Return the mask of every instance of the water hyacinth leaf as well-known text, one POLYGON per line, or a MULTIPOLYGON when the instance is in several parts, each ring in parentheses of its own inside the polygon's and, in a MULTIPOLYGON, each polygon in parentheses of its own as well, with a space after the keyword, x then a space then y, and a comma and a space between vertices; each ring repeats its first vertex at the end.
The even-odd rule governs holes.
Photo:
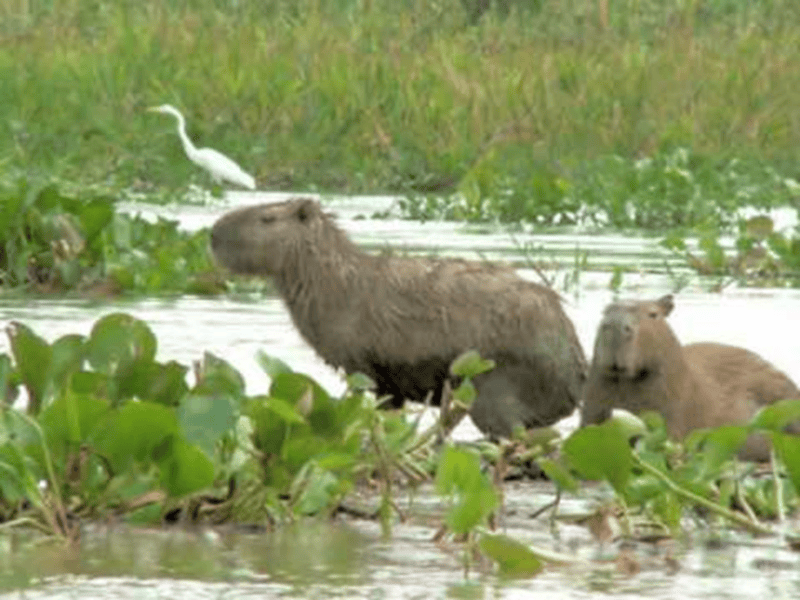
POLYGON ((616 422, 622 432, 629 439, 644 435, 647 431, 647 426, 645 421, 640 417, 624 409, 612 409, 612 420, 616 422))
POLYGON ((173 410, 162 405, 149 402, 130 402, 104 419, 95 432, 95 446, 111 463, 117 472, 124 470, 134 461, 145 462, 153 459, 155 449, 169 437, 178 433, 178 422, 173 410))
POLYGON ((482 373, 490 370, 494 368, 495 364, 493 360, 481 358, 480 354, 475 350, 468 350, 457 357, 450 365, 450 373, 456 376, 468 378, 472 378, 482 373))
POLYGON ((800 493, 800 437, 796 435, 777 432, 773 432, 771 436, 774 449, 778 457, 784 465, 788 473, 796 492, 800 493))
POLYGON ((274 398, 279 398, 291 403, 300 414, 305 414, 307 420, 315 432, 325 435, 337 435, 340 430, 337 421, 337 414, 335 404, 325 390, 309 376, 298 373, 283 373, 274 377, 270 389, 270 395, 274 398))
POLYGON ((334 474, 311 461, 306 468, 301 469, 291 487, 299 490, 299 496, 295 502, 295 510, 296 514, 309 515, 317 514, 330 507, 341 492, 341 488, 339 480, 334 474))
POLYGON ((548 458, 538 458, 536 462, 542 470, 548 479, 561 489, 568 491, 572 493, 577 493, 579 487, 577 481, 568 471, 568 470, 558 463, 548 458))
POLYGON ((4 353, 0 354, 0 402, 7 405, 12 403, 16 394, 16 389, 14 381, 14 377, 15 371, 10 356, 4 353))
POLYGON ((608 481, 618 493, 623 493, 625 486, 630 474, 633 461, 628 437, 619 425, 611 419, 602 424, 583 427, 569 436, 562 446, 562 451, 572 467, 582 476, 588 479, 608 481))
POLYGON ((236 423, 237 416, 233 401, 229 396, 213 396, 190 394, 183 399, 178 409, 177 418, 186 441, 196 445, 210 458, 214 457, 217 443, 224 433, 232 430, 236 423))
POLYGON ((224 360, 209 352, 205 352, 201 363, 197 368, 197 377, 198 381, 193 391, 202 394, 226 394, 236 398, 244 397, 245 385, 244 379, 237 369, 224 360))
POLYGON ((159 462, 162 486, 170 496, 176 498, 197 492, 212 485, 214 481, 214 466, 212 462, 201 449, 181 439, 171 438, 172 441, 159 462))
POLYGON ((456 388, 452 390, 452 395, 453 399, 468 407, 474 402, 477 395, 477 391, 474 385, 470 379, 464 379, 456 388))
POLYGON ((140 360, 133 363, 126 369, 119 371, 114 378, 116 384, 117 398, 135 398, 159 403, 169 406, 177 406, 189 390, 185 378, 188 368, 174 361, 164 364, 140 360))
POLYGON ((86 339, 82 336, 77 334, 70 334, 58 338, 52 345, 51 377, 54 385, 58 387, 63 387, 71 374, 81 370, 85 357, 84 343, 86 339))
POLYGON ((502 575, 514 577, 532 577, 541 571, 544 565, 543 561, 526 545, 505 535, 484 533, 480 537, 478 544, 481 552, 496 562, 502 575))
POLYGON ((452 504, 445 517, 445 521, 451 531, 457 534, 467 533, 479 525, 483 524, 496 507, 498 501, 497 494, 487 477, 481 470, 479 456, 474 452, 449 445, 443 453, 438 466, 436 476, 436 489, 439 494, 451 497, 452 504))
POLYGON ((280 455, 290 425, 299 426, 306 424, 305 418, 296 411, 294 406, 279 398, 260 397, 253 399, 248 408, 249 415, 252 421, 253 429, 252 437, 253 443, 258 450, 267 455, 280 455))
POLYGON ((703 472, 716 472, 722 464, 732 459, 744 444, 750 433, 749 428, 744 426, 727 425, 707 430, 696 430, 687 436, 685 443, 687 448, 698 448, 698 454, 702 456, 703 472))
POLYGON ((358 393, 377 389, 376 383, 371 378, 364 374, 359 372, 357 372, 346 376, 347 388, 350 392, 358 393))
POLYGON ((258 364, 267 375, 272 379, 282 374, 293 373, 292 369, 283 361, 275 357, 271 356, 260 350, 259 350, 256 357, 258 364))
POLYGON ((112 313, 101 318, 95 322, 86 345, 88 361, 95 370, 112 376, 121 370, 128 369, 136 361, 152 362, 156 353, 156 338, 146 323, 130 315, 123 313, 112 313))
POLYGON ((37 414, 50 386, 48 375, 52 358, 52 350, 49 344, 42 338, 37 335, 27 326, 18 322, 11 322, 7 329, 13 356, 22 380, 29 394, 29 412, 37 414))
POLYGON ((750 425, 755 429, 776 432, 780 432, 789 424, 800 420, 800 400, 781 400, 771 405, 764 407, 758 411, 751 421, 750 425))
POLYGON ((62 453, 71 447, 76 447, 85 441, 95 429, 102 418, 111 410, 108 401, 69 390, 62 397, 57 399, 49 406, 43 410, 39 418, 39 422, 46 433, 47 439, 51 449, 54 453, 62 453))

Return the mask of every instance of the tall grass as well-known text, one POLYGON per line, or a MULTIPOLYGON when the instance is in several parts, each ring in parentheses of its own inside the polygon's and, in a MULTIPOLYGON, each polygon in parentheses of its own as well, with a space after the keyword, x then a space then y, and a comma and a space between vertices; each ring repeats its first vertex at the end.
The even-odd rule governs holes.
POLYGON ((222 150, 258 176, 262 186, 365 190, 427 189, 456 184, 480 162, 488 160, 496 177, 503 178, 503 165, 529 161, 572 168, 586 160, 613 154, 633 159, 679 145, 708 156, 754 156, 795 172, 800 144, 800 114, 793 104, 800 85, 800 9, 791 0, 767 0, 757 3, 718 0, 675 2, 664 0, 552 0, 495 2, 507 8, 487 11, 473 26, 468 23, 471 0, 345 0, 189 1, 121 3, 101 0, 12 0, 0 6, 0 163, 9 172, 22 171, 114 185, 177 184, 202 175, 184 159, 171 120, 142 111, 147 106, 171 101, 184 111, 195 142, 222 150))

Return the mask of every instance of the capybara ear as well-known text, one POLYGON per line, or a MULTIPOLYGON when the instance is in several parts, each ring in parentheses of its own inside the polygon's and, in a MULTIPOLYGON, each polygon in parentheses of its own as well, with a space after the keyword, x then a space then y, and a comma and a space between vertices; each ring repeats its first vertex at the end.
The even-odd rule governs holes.
POLYGON ((664 316, 668 316, 674 308, 674 300, 673 295, 669 294, 658 299, 656 302, 663 311, 664 316))
POLYGON ((317 213, 319 209, 318 203, 314 200, 309 198, 303 198, 298 201, 295 213, 296 217, 301 223, 306 221, 317 213))

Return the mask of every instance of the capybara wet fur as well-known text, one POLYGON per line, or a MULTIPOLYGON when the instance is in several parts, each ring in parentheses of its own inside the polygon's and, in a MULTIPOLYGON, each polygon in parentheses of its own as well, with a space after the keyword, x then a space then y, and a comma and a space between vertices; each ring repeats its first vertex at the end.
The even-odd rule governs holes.
MULTIPOLYGON (((662 413, 669 435, 681 439, 693 429, 748 422, 759 408, 779 400, 800 398, 800 391, 787 376, 757 354, 742 348, 714 343, 698 343, 681 345, 666 319, 675 306, 671 295, 652 301, 628 301, 612 303, 606 307, 597 333, 588 381, 584 390, 581 421, 583 425, 601 422, 610 416, 612 408, 622 408, 634 413, 653 411, 662 413)), ((770 447, 761 436, 751 436, 739 453, 740 457, 749 460, 768 460, 770 447)))
POLYGON ((392 406, 400 407, 406 399, 423 402, 428 396, 438 405, 451 361, 464 351, 472 349, 497 362, 493 371, 475 378, 478 395, 470 414, 480 429, 493 436, 507 436, 519 425, 526 427, 548 425, 571 413, 577 405, 586 375, 586 361, 573 326, 563 310, 559 296, 549 288, 522 279, 511 268, 463 260, 376 256, 359 250, 315 200, 303 198, 248 207, 225 214, 212 226, 211 247, 217 261, 234 273, 272 277, 299 331, 325 361, 350 373, 363 372, 376 382, 378 395, 391 397, 392 406))

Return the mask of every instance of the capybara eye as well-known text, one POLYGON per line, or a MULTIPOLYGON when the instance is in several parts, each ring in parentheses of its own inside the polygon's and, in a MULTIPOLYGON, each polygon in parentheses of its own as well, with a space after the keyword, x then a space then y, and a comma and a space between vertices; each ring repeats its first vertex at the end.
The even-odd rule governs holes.
POLYGON ((649 313, 649 317, 653 319, 655 319, 659 317, 659 312, 654 310, 649 313))
POLYGON ((260 222, 263 224, 269 224, 274 222, 275 220, 275 216, 273 215, 264 215, 260 217, 260 222))

